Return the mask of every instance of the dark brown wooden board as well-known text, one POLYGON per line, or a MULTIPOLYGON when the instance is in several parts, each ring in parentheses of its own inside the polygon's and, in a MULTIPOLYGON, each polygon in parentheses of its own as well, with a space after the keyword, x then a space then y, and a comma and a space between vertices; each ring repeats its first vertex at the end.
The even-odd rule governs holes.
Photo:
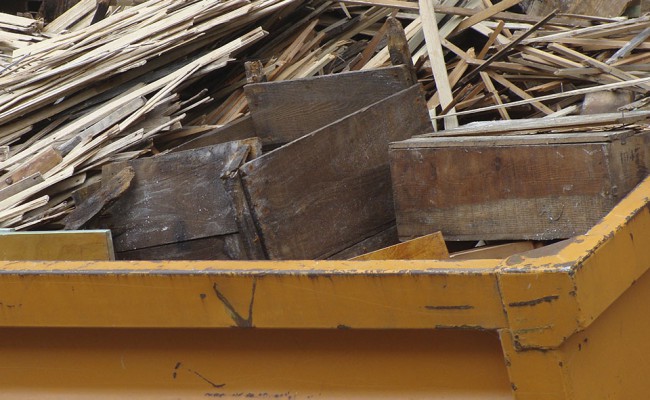
POLYGON ((242 251, 239 234, 232 234, 212 237, 174 243, 135 250, 119 252, 115 255, 118 260, 241 260, 246 258, 242 251))
POLYGON ((327 259, 336 260, 347 260, 364 254, 382 249, 399 243, 396 225, 392 224, 388 229, 385 229, 378 233, 340 252, 329 257, 327 259))
POLYGON ((255 127, 249 114, 233 122, 211 131, 209 131, 172 149, 171 152, 175 152, 189 150, 223 143, 231 141, 243 140, 249 138, 256 137, 255 127))
MULTIPOLYGON (((99 220, 100 226, 112 230, 116 252, 120 252, 203 238, 232 234, 238 232, 233 209, 223 183, 220 178, 224 168, 239 150, 250 147, 243 142, 235 141, 208 147, 131 161, 126 164, 133 167, 135 174, 131 187, 122 195, 118 201, 104 212, 99 220)), ((104 167, 101 178, 106 181, 114 173, 127 163, 117 163, 104 167)))
MULTIPOLYGON (((565 238, 586 232, 648 173, 647 133, 626 138, 592 143, 558 143, 526 145, 526 136, 521 137, 518 144, 503 146, 481 146, 435 147, 429 145, 419 146, 413 141, 402 142, 391 147, 391 166, 399 235, 402 240, 441 230, 446 240, 547 240, 565 238)), ((536 143, 536 137, 530 136, 530 143, 536 143)))
POLYGON ((360 109, 407 88, 414 84, 408 68, 404 66, 394 66, 375 70, 357 71, 295 80, 249 84, 244 87, 256 133, 265 144, 287 143, 348 115, 360 109))
POLYGON ((317 259, 326 258, 362 241, 390 224, 395 218, 393 206, 388 159, 388 143, 404 139, 431 129, 431 123, 421 88, 417 85, 393 95, 245 164, 240 168, 241 176, 255 222, 267 255, 271 259, 317 259))
POLYGON ((120 171, 104 184, 85 201, 79 203, 75 203, 75 208, 63 221, 65 230, 72 230, 80 228, 91 220, 97 214, 102 210, 117 200, 121 194, 129 188, 135 173, 132 167, 127 167, 120 171))

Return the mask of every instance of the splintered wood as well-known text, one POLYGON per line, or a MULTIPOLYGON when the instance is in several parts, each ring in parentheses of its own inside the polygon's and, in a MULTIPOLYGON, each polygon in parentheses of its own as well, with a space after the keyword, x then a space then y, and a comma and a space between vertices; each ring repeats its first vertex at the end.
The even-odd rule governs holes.
MULTIPOLYGON (((164 253, 172 257, 248 257, 352 257, 355 250, 389 242, 396 236, 387 158, 389 141, 424 135, 462 136, 520 134, 645 128, 650 80, 650 16, 619 17, 622 2, 611 2, 607 17, 576 15, 544 8, 524 0, 335 0, 187 0, 109 1, 83 0, 68 3, 57 18, 48 22, 0 13, 0 227, 20 229, 56 229, 114 225, 118 252, 136 259, 164 253), (177 222, 192 215, 213 221, 192 208, 191 195, 181 201, 188 209, 174 214, 165 208, 170 198, 155 198, 151 193, 193 171, 167 166, 176 161, 188 168, 217 168, 200 179, 227 179, 218 187, 228 192, 230 206, 211 198, 206 209, 213 212, 217 203, 231 211, 216 226, 197 226, 201 221, 177 222), (315 222, 294 220, 289 209, 293 201, 303 202, 302 210, 317 221, 342 217, 359 223, 344 233, 331 228, 319 246, 305 241, 291 249, 282 247, 293 240, 290 231, 308 237, 315 222), (342 205, 340 210, 311 207, 326 204, 317 192, 317 169, 324 168, 327 160, 339 160, 324 184, 342 205), (129 208, 125 201, 155 201, 157 215, 144 215, 148 209, 129 208), (359 178, 348 188, 325 185, 332 180, 359 178), (207 149, 228 144, 230 150, 217 157, 207 149), (218 247, 217 253, 204 250, 203 244, 218 247), (251 192, 261 201, 251 203, 251 192), (338 80, 320 79, 334 74, 338 80)), ((200 182, 177 189, 193 194, 200 182)), ((223 195, 206 191, 205 196, 225 201, 223 195)))

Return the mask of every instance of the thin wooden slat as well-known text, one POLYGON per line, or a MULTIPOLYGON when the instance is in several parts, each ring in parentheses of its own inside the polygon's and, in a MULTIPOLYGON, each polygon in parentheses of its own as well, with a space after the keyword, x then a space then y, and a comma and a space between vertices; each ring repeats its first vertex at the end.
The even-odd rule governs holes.
MULTIPOLYGON (((441 40, 435 15, 434 6, 434 0, 419 0, 420 12, 427 50, 432 68, 441 105, 444 109, 449 108, 449 112, 456 113, 452 105, 453 97, 442 50, 441 40)), ((458 126, 458 119, 454 116, 448 116, 444 118, 446 128, 449 129, 458 126)))

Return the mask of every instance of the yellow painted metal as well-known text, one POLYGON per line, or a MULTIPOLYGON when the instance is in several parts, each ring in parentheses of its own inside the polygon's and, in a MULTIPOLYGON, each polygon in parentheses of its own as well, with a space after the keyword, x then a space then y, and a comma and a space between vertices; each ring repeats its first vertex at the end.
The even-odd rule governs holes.
POLYGON ((7 231, 0 232, 0 260, 22 260, 77 261, 89 260, 106 261, 115 259, 110 231, 104 230, 80 231, 27 232, 7 231))
POLYGON ((3 302, 16 305, 10 312, 0 313, 0 326, 85 327, 175 327, 189 328, 247 326, 262 328, 335 328, 339 326, 380 329, 406 329, 469 326, 493 329, 506 326, 506 319, 501 304, 494 270, 489 263, 463 267, 463 263, 450 263, 445 270, 428 271, 429 261, 309 263, 305 262, 212 262, 54 263, 15 263, 0 265, 0 284, 3 302))
POLYGON ((650 384, 647 377, 650 370, 650 321, 647 317, 650 313, 650 271, 646 273, 585 329, 571 336, 558 347, 544 351, 534 350, 521 351, 515 347, 511 332, 504 330, 500 333, 512 383, 518 400, 559 399, 585 400, 600 399, 647 399, 650 384))
POLYGON ((0 329, 0 353, 3 357, 0 372, 0 398, 77 399, 83 398, 120 399, 127 398, 184 399, 229 398, 252 399, 315 399, 322 398, 359 399, 394 398, 406 399, 489 400, 513 399, 497 333, 492 332, 433 330, 280 330, 255 329, 243 330, 221 329, 206 330, 62 329, 21 329, 0 329))
POLYGON ((643 399, 650 386, 645 377, 650 349, 645 340, 650 331, 645 317, 650 300, 650 223, 650 180, 646 179, 590 232, 570 240, 498 260, 211 262, 0 262, 0 358, 8 375, 0 375, 1 390, 11 398, 30 394, 83 393, 120 397, 116 392, 167 397, 204 396, 241 397, 248 393, 261 396, 265 393, 294 398, 338 397, 437 398, 596 399, 643 399), (186 369, 180 388, 172 380, 174 360, 194 360, 201 368, 188 367, 214 382, 227 383, 221 390, 197 392, 194 385, 210 383, 186 369), (116 358, 122 348, 139 355, 135 373, 126 379, 116 358), (19 374, 22 369, 41 378, 39 382, 19 374), (506 364, 511 387, 502 383, 506 364), (47 366, 38 372, 38 358, 47 366), (58 359, 65 368, 56 369, 58 359), (73 351, 73 342, 81 345, 73 351))

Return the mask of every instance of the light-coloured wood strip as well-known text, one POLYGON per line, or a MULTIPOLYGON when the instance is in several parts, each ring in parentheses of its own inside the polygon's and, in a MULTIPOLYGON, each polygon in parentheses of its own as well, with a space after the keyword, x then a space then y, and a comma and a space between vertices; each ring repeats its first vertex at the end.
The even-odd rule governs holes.
MULTIPOLYGON (((434 4, 434 0, 419 0, 420 12, 427 50, 440 100, 441 105, 444 109, 451 104, 453 100, 453 96, 448 76, 438 29, 437 21, 435 17, 434 4)), ((458 126, 458 122, 457 118, 453 116, 443 118, 447 129, 458 126)), ((455 109, 452 107, 449 112, 454 113, 455 109)))

